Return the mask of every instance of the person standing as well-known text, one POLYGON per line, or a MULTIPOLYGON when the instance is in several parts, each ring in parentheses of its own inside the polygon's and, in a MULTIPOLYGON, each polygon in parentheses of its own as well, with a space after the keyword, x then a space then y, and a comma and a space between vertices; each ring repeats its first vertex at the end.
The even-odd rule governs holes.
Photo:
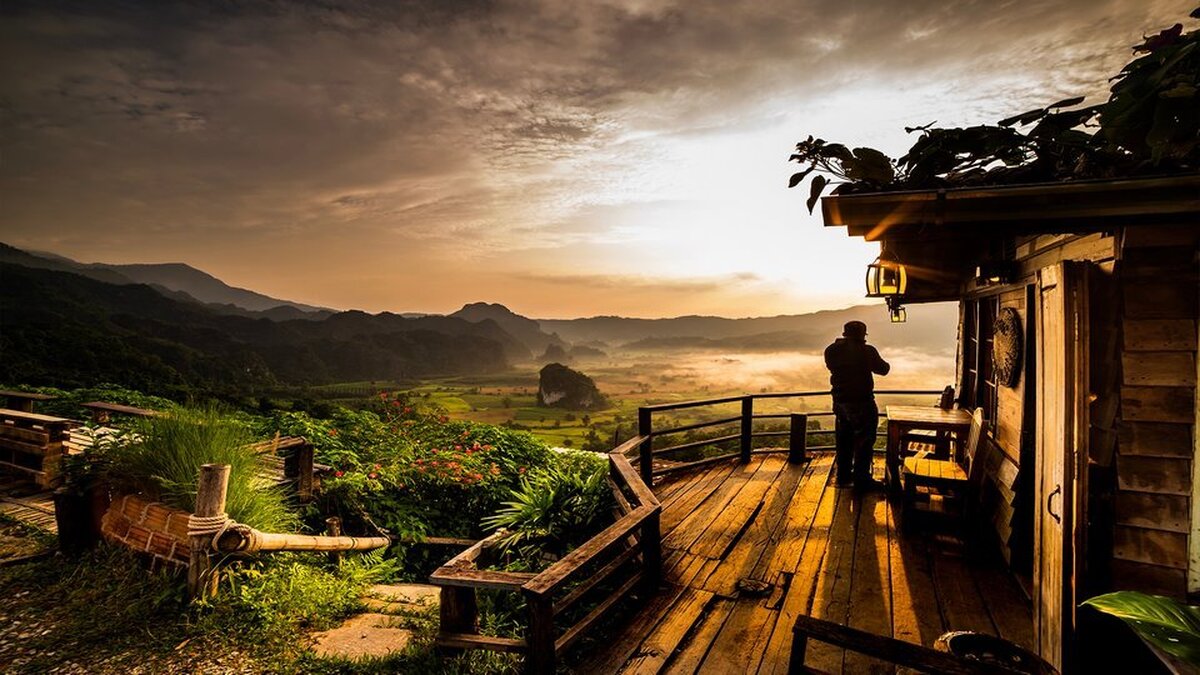
POLYGON ((836 478, 838 487, 855 487, 861 489, 872 489, 879 484, 872 478, 871 467, 874 444, 878 427, 878 409, 874 396, 874 374, 887 375, 891 366, 882 359, 875 347, 866 343, 867 327, 862 321, 851 321, 844 324, 843 335, 826 348, 824 355, 825 363, 831 374, 830 379, 835 417, 836 455, 836 478))

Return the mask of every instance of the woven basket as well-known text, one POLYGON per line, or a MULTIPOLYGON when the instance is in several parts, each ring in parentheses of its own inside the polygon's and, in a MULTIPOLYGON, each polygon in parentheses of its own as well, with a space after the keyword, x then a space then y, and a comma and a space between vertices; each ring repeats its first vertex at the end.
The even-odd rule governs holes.
POLYGON ((189 513, 158 502, 153 502, 136 495, 127 495, 114 500, 102 519, 101 530, 105 539, 141 553, 148 554, 156 560, 166 564, 186 567, 189 561, 190 545, 188 534, 188 523, 189 513))

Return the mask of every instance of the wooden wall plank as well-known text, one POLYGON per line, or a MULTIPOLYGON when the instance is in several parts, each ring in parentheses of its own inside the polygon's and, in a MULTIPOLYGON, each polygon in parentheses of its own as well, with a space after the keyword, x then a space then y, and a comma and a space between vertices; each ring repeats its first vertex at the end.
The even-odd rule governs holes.
POLYGON ((1186 574, 1185 570, 1116 559, 1112 561, 1112 580, 1113 590, 1134 590, 1181 599, 1186 597, 1186 574))
POLYGON ((1177 279, 1160 279, 1148 282, 1124 282, 1124 310, 1126 318, 1139 319, 1190 319, 1195 317, 1198 298, 1195 283, 1177 279))
POLYGON ((1189 531, 1190 501, 1187 496, 1138 492, 1121 490, 1116 493, 1115 506, 1116 521, 1120 524, 1161 529, 1185 534, 1189 531))
POLYGON ((1125 385, 1144 386, 1195 387, 1197 374, 1194 352, 1184 351, 1149 351, 1145 352, 1126 352, 1123 356, 1123 381, 1125 385))
POLYGON ((1195 387, 1157 387, 1123 386, 1121 390, 1122 417, 1125 421, 1174 422, 1185 424, 1193 424, 1195 416, 1194 403, 1195 387))
POLYGON ((1124 336, 1124 348, 1126 352, 1155 351, 1195 351, 1197 342, 1197 322, 1190 319, 1126 319, 1123 324, 1124 336))
POLYGON ((1197 245, 1198 233, 1194 222, 1189 224, 1167 225, 1149 227, 1139 226, 1131 226, 1124 229, 1123 245, 1126 250, 1143 247, 1184 246, 1193 246, 1197 245))
POLYGON ((1119 425, 1120 443, 1120 451, 1122 455, 1133 455, 1190 458, 1193 452, 1191 426, 1186 424, 1150 422, 1124 422, 1119 425))
POLYGON ((1190 476, 1190 461, 1186 459, 1132 456, 1122 455, 1118 457, 1118 481, 1120 489, 1163 494, 1189 495, 1191 491, 1190 476))
POLYGON ((1119 559, 1158 565, 1186 570, 1188 563, 1188 538, 1186 534, 1121 525, 1115 525, 1114 530, 1114 539, 1113 546, 1114 556, 1119 559))

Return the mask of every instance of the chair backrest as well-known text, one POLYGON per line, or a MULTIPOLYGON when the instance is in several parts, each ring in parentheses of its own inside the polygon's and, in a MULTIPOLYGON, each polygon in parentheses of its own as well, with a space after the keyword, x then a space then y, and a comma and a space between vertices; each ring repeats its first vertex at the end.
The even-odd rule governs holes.
POLYGON ((984 420, 983 409, 976 407, 972 413, 972 417, 970 429, 963 450, 963 461, 967 466, 969 473, 973 473, 975 466, 975 460, 979 453, 979 449, 983 440, 983 424, 984 420))

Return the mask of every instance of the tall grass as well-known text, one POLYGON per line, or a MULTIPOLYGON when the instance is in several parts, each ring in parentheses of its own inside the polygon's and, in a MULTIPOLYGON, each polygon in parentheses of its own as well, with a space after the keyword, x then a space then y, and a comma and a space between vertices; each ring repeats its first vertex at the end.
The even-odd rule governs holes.
POLYGON ((282 490, 256 475, 261 459, 246 446, 256 440, 249 430, 214 407, 180 409, 166 415, 145 419, 126 437, 129 441, 114 446, 109 452, 108 477, 113 484, 147 494, 173 507, 188 511, 194 508, 200 467, 205 464, 227 464, 231 467, 225 512, 234 520, 265 531, 286 531, 295 529, 300 521, 288 505, 282 490))

